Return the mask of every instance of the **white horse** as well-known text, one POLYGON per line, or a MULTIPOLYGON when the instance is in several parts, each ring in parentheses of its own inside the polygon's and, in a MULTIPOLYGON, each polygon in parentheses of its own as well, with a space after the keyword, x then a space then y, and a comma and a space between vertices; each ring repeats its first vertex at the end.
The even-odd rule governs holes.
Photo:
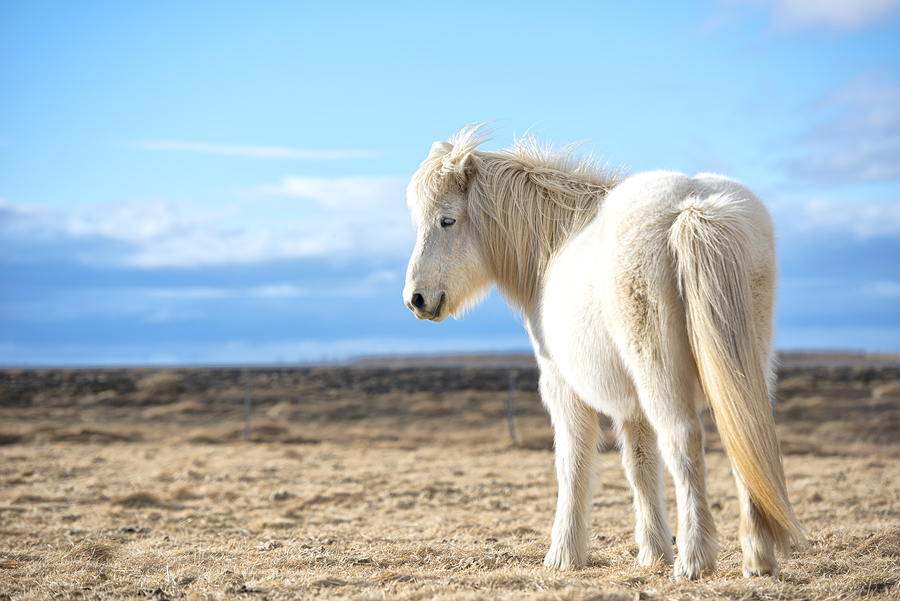
POLYGON ((761 202, 741 184, 721 176, 652 172, 625 178, 577 155, 571 148, 555 153, 526 138, 507 151, 477 151, 485 136, 476 124, 458 132, 449 143, 436 142, 409 184, 406 201, 418 233, 407 274, 403 300, 418 318, 438 322, 480 300, 494 283, 522 316, 540 367, 540 393, 553 421, 559 495, 550 548, 543 564, 561 569, 582 565, 587 561, 591 502, 600 431, 596 411, 608 415, 616 424, 626 473, 634 492, 638 562, 646 567, 660 561, 673 564, 673 540, 665 515, 660 452, 675 480, 678 512, 676 579, 695 579, 715 571, 718 538, 707 498, 703 432, 699 416, 704 397, 711 405, 724 446, 731 461, 739 492, 744 576, 777 574, 776 548, 789 555, 792 541, 801 547, 806 541, 788 498, 770 401, 774 390, 773 310, 776 264, 771 219, 761 202))

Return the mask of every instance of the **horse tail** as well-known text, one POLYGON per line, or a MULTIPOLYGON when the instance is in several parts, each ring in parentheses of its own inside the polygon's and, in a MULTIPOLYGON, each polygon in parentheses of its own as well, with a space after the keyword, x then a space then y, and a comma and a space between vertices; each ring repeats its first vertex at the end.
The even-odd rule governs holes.
MULTIPOLYGON (((676 258, 679 288, 685 305, 690 344, 703 389, 710 403, 721 439, 737 476, 744 485, 779 549, 787 556, 793 541, 800 547, 806 543, 802 527, 794 514, 788 496, 768 387, 771 374, 771 325, 755 322, 764 313, 754 311, 754 302, 765 303, 763 298, 754 299, 754 293, 774 294, 773 290, 753 290, 751 266, 759 253, 775 255, 771 236, 762 235, 747 210, 753 207, 723 194, 701 199, 689 198, 682 206, 669 232, 669 244, 676 258)), ((769 267, 771 284, 755 284, 770 287, 774 284, 774 264, 769 267)), ((763 319, 771 320, 770 308, 763 319)))

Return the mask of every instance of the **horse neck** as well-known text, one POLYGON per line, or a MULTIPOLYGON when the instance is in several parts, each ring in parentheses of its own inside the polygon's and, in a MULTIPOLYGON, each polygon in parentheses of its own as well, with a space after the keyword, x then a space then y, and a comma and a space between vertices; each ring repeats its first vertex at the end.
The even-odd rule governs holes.
POLYGON ((532 313, 537 304, 546 273, 553 255, 561 249, 572 235, 581 229, 595 217, 608 187, 589 180, 570 177, 563 173, 547 170, 507 169, 488 169, 476 179, 475 193, 482 224, 481 232, 485 254, 500 292, 524 314, 532 313))

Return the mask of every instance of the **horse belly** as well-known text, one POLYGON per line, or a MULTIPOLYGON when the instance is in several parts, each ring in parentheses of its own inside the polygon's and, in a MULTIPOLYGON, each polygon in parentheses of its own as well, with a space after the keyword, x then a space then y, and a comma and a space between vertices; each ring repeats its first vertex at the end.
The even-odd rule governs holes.
POLYGON ((582 400, 595 409, 616 420, 630 419, 639 411, 635 387, 604 322, 599 284, 604 267, 590 241, 579 236, 553 261, 545 287, 542 302, 542 315, 543 331, 549 353, 560 374, 582 400))

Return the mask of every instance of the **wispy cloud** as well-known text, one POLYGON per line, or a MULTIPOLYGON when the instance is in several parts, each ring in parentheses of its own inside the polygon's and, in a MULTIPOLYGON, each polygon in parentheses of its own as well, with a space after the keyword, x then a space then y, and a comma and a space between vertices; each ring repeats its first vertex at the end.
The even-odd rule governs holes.
POLYGON ((408 180, 401 178, 374 177, 321 178, 317 177, 285 176, 279 184, 261 186, 257 191, 263 194, 309 199, 328 209, 336 210, 353 209, 387 209, 396 208, 399 201, 401 207, 405 201, 404 190, 408 180))
POLYGON ((900 240, 900 201, 890 202, 840 202, 824 200, 811 200, 803 203, 775 205, 771 207, 778 231, 781 236, 810 236, 832 245, 842 242, 864 241, 882 238, 900 240))
POLYGON ((882 299, 890 299, 900 301, 900 282, 896 281, 878 281, 867 285, 864 289, 864 293, 869 296, 882 299))
POLYGON ((87 292, 90 294, 157 301, 186 302, 220 300, 251 299, 264 300, 310 298, 348 298, 367 297, 376 295, 380 287, 396 285, 399 279, 397 272, 386 270, 379 270, 364 277, 354 279, 350 282, 334 278, 329 285, 301 286, 287 282, 276 283, 260 286, 238 287, 149 287, 127 288, 112 290, 106 288, 87 292))
POLYGON ((882 181, 900 178, 900 82, 889 73, 879 72, 861 76, 808 107, 818 123, 798 140, 803 156, 784 161, 790 176, 797 179, 825 185, 882 181))
POLYGON ((132 147, 145 150, 178 151, 266 159, 326 160, 332 160, 366 158, 377 156, 374 151, 358 149, 338 150, 326 150, 304 149, 285 147, 277 147, 218 144, 201 142, 178 140, 137 140, 128 144, 132 147))
POLYGON ((0 313, 3 319, 28 323, 43 323, 87 319, 132 319, 142 323, 173 323, 199 319, 209 319, 223 311, 234 311, 235 307, 262 313, 286 306, 295 307, 301 302, 353 305, 372 301, 363 300, 389 295, 395 298, 402 284, 402 271, 381 268, 367 273, 352 273, 345 270, 329 269, 328 265, 309 262, 296 272, 283 274, 296 281, 275 280, 263 285, 241 285, 239 279, 235 284, 212 286, 175 285, 151 286, 143 285, 129 286, 113 280, 102 285, 48 287, 38 296, 12 296, 8 294, 0 298, 0 313))
POLYGON ((772 208, 779 232, 785 235, 810 235, 834 244, 839 241, 864 241, 879 238, 900 239, 900 201, 892 202, 840 202, 820 200, 813 200, 794 205, 779 205, 772 208))
POLYGON ((841 32, 858 31, 881 24, 900 15, 900 0, 725 0, 725 6, 750 5, 761 7, 771 11, 773 25, 776 30, 787 33, 806 29, 821 28, 841 32))

